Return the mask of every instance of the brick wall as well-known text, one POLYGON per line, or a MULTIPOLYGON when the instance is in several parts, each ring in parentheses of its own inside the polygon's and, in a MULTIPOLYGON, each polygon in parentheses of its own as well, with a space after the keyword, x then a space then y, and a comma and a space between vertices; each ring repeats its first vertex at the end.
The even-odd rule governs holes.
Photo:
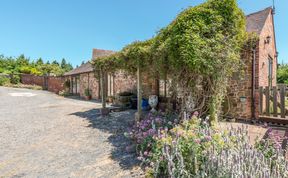
MULTIPOLYGON (((113 84, 111 85, 114 85, 110 88, 113 88, 113 93, 116 94, 127 91, 130 92, 135 93, 136 95, 137 89, 137 82, 136 75, 134 76, 128 74, 122 71, 118 71, 116 72, 115 72, 112 79, 111 79, 113 84)), ((108 76, 108 84, 110 83, 109 80, 110 80, 108 76)), ((108 92, 109 90, 109 85, 108 87, 108 92)))
MULTIPOLYGON (((107 96, 114 96, 122 92, 131 92, 137 94, 137 81, 136 76, 130 75, 122 71, 118 71, 113 74, 109 75, 106 76, 106 86, 107 96)), ((80 79, 77 85, 81 86, 79 88, 79 93, 81 97, 85 97, 85 89, 88 88, 90 89, 92 96, 93 99, 101 99, 100 94, 100 85, 99 80, 95 77, 93 72, 89 72, 91 73, 86 73, 80 74, 80 79)), ((142 79, 143 95, 143 97, 148 98, 150 94, 151 95, 154 94, 158 94, 159 89, 158 88, 158 80, 156 80, 152 78, 145 75, 144 75, 142 79)), ((71 79, 71 77, 66 77, 66 79, 71 79)))
POLYGON ((277 80, 276 76, 277 70, 277 66, 276 51, 274 35, 273 18, 272 14, 269 14, 269 15, 260 35, 259 46, 259 64, 258 68, 259 76, 259 86, 268 86, 268 71, 269 61, 268 63, 269 56, 272 58, 273 62, 273 67, 272 72, 273 70, 272 81, 272 85, 276 87, 277 80), (270 36, 270 42, 265 44, 265 39, 266 41, 268 36, 270 36))
POLYGON ((229 86, 227 90, 228 97, 226 98, 223 109, 224 114, 227 114, 228 117, 235 118, 243 118, 247 119, 252 117, 252 74, 253 68, 252 70, 253 55, 252 50, 246 49, 248 50, 243 51, 241 57, 241 66, 242 66, 239 72, 234 73, 232 78, 231 78, 229 82, 229 86), (246 101, 245 102, 241 102, 241 97, 242 99, 246 99, 246 101))
POLYGON ((59 92, 60 91, 65 89, 64 85, 65 79, 64 77, 47 77, 48 87, 48 91, 50 91, 58 94, 59 92))
POLYGON ((80 74, 80 84, 79 92, 81 97, 84 97, 85 95, 85 89, 89 88, 91 92, 92 98, 95 99, 100 99, 99 92, 99 80, 95 77, 93 72, 89 72, 91 73, 86 73, 80 74))
POLYGON ((42 76, 38 76, 27 74, 22 74, 20 77, 21 83, 29 85, 35 85, 42 86, 43 88, 44 84, 44 77, 42 76))
POLYGON ((29 85, 37 85, 43 87, 41 88, 46 88, 45 83, 45 77, 47 81, 47 90, 55 93, 59 93, 59 91, 64 90, 64 86, 65 78, 63 77, 51 77, 53 76, 46 77, 42 76, 38 76, 27 74, 21 74, 20 79, 21 77, 21 83, 29 85))
MULTIPOLYGON (((241 76, 240 72, 235 74, 233 78, 230 81, 230 85, 228 89, 228 101, 225 102, 224 107, 224 112, 227 111, 229 116, 236 118, 252 119, 252 66, 253 56, 251 50, 247 50, 243 52, 242 57, 243 66, 242 70, 245 72, 241 76), (240 97, 246 97, 246 103, 241 103, 240 97), (230 107, 226 106, 229 105, 230 107)), ((272 58, 273 65, 272 66, 272 86, 276 86, 277 80, 276 76, 277 72, 277 66, 276 49, 274 35, 273 17, 270 13, 265 24, 259 36, 259 40, 256 46, 255 74, 255 118, 259 118, 259 86, 269 86, 269 80, 268 76, 269 72, 269 57, 272 58), (270 43, 264 43, 268 36, 270 36, 270 43)), ((265 97, 263 99, 263 103, 265 103, 265 97)), ((263 105, 265 108, 265 104, 263 105)))

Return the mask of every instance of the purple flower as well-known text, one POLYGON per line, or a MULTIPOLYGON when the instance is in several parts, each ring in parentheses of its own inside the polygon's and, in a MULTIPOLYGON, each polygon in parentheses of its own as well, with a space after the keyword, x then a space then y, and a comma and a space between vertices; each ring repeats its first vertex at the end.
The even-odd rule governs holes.
POLYGON ((193 140, 196 142, 194 143, 200 144, 202 142, 200 141, 202 140, 198 139, 193 140))
POLYGON ((193 116, 198 117, 199 115, 198 111, 195 111, 193 114, 193 116))
POLYGON ((148 133, 147 132, 143 132, 143 136, 145 139, 148 135, 148 133))
POLYGON ((151 136, 155 134, 156 132, 157 131, 153 129, 149 129, 148 132, 150 136, 151 134, 151 136))
POLYGON ((206 136, 203 138, 207 141, 211 141, 212 140, 211 136, 206 136))
POLYGON ((144 154, 144 156, 146 156, 150 153, 146 151, 145 151, 144 154))

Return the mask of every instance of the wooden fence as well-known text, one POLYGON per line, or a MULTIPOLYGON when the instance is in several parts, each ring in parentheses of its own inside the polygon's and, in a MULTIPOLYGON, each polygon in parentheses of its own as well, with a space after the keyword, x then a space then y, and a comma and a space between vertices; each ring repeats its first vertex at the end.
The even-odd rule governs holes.
POLYGON ((285 106, 286 93, 287 87, 286 85, 279 85, 271 88, 267 86, 265 87, 260 87, 259 90, 259 107, 260 117, 263 116, 269 116, 277 118, 286 118, 287 112, 287 110, 285 106))

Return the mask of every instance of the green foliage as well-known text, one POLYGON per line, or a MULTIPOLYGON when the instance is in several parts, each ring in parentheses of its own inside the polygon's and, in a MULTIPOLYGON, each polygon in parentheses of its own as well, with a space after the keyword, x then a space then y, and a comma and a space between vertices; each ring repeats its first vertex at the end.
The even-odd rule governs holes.
POLYGON ((286 84, 288 84, 288 65, 286 64, 282 64, 284 65, 280 65, 277 70, 277 83, 286 84))
POLYGON ((64 87, 68 89, 70 88, 70 80, 66 80, 64 83, 64 87))
MULTIPOLYGON (((196 104, 202 106, 195 109, 199 110, 201 115, 205 115, 209 114, 212 121, 217 121, 222 101, 226 93, 226 89, 229 77, 238 69, 240 60, 240 53, 247 38, 244 13, 238 7, 236 0, 206 0, 208 1, 198 6, 189 8, 180 13, 174 21, 166 27, 161 30, 154 38, 143 42, 135 42, 125 47, 119 52, 107 57, 102 57, 94 59, 93 63, 96 69, 101 69, 110 72, 121 69, 134 73, 139 65, 144 73, 151 73, 161 77, 165 75, 174 82, 178 89, 177 93, 182 96, 191 96, 196 104)), ((188 102, 185 97, 183 100, 184 104, 188 102)))
POLYGON ((65 97, 70 95, 69 92, 68 92, 64 90, 60 91, 59 90, 59 95, 65 97))
POLYGON ((20 76, 18 75, 11 75, 10 82, 12 84, 16 84, 20 83, 20 76))
POLYGON ((91 96, 91 92, 90 89, 86 88, 84 92, 85 96, 91 96))
POLYGON ((10 79, 8 77, 4 76, 0 76, 0 86, 5 86, 5 85, 10 83, 10 79))
POLYGON ((73 69, 72 65, 70 63, 66 63, 66 59, 62 59, 61 67, 57 61, 53 61, 51 65, 49 61, 47 61, 46 65, 43 61, 42 58, 37 59, 36 62, 32 61, 31 62, 29 58, 27 58, 23 55, 20 56, 16 58, 8 57, 6 57, 2 55, 0 55, 0 73, 11 74, 16 74, 20 73, 38 75, 49 75, 47 74, 53 75, 60 76, 69 71, 73 69))
POLYGON ((288 172, 287 161, 285 160, 284 151, 286 151, 281 149, 281 145, 275 147, 269 141, 261 140, 261 144, 252 145, 249 141, 249 137, 247 128, 231 128, 228 130, 220 130, 216 128, 211 128, 205 120, 200 120, 195 116, 190 120, 186 120, 169 131, 161 131, 156 138, 154 136, 154 145, 153 149, 146 160, 152 166, 149 177, 193 177, 222 178, 233 177, 237 178, 242 177, 288 177, 288 172))

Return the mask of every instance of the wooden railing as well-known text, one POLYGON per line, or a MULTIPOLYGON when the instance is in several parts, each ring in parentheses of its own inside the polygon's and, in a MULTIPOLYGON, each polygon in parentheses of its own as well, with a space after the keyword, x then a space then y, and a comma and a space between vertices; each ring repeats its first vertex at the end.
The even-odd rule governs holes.
POLYGON ((267 86, 265 87, 259 87, 259 103, 260 115, 271 116, 276 117, 285 118, 286 116, 287 111, 285 107, 285 101, 287 86, 285 85, 279 85, 271 88, 267 86))

